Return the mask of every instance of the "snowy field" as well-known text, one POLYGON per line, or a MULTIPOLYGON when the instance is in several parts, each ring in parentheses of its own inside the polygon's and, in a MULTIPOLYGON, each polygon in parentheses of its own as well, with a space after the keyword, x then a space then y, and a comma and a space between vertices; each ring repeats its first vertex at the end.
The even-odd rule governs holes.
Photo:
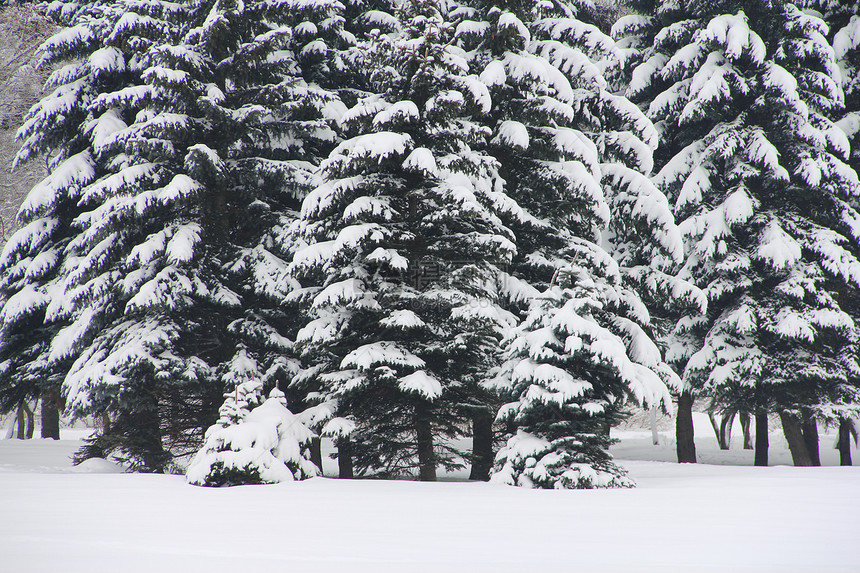
MULTIPOLYGON (((729 452, 720 452, 705 416, 697 416, 697 445, 700 465, 676 465, 670 431, 661 435, 661 446, 652 446, 649 431, 614 431, 622 441, 613 451, 638 482, 636 490, 538 491, 458 481, 457 474, 432 484, 401 481, 346 481, 318 478, 298 483, 218 489, 190 487, 181 476, 126 474, 109 462, 94 459, 75 468, 68 461, 83 431, 69 430, 61 442, 0 440, 0 572, 71 572, 385 572, 448 571, 537 573, 546 571, 611 572, 704 572, 857 573, 860 569, 860 467, 833 467, 839 461, 832 434, 821 436, 823 468, 752 467, 752 452, 744 452, 737 441, 729 452)), ((791 462, 780 432, 771 434, 771 464, 791 462)))

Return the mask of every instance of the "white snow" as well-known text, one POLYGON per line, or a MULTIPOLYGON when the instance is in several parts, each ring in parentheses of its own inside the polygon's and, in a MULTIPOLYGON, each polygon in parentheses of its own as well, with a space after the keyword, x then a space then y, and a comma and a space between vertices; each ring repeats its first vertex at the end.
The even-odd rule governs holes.
POLYGON ((512 13, 506 12, 498 17, 497 26, 500 32, 508 29, 513 30, 515 34, 524 39, 527 43, 531 40, 531 35, 525 24, 512 13))
POLYGON ((87 132, 91 134, 93 147, 99 152, 111 136, 115 133, 129 127, 122 119, 117 110, 109 109, 99 117, 88 122, 85 128, 87 132))
POLYGON ((0 321, 11 323, 26 315, 31 314, 44 307, 49 302, 49 297, 45 292, 38 290, 31 284, 27 285, 10 297, 0 309, 0 321))
POLYGON ((186 223, 178 226, 175 230, 172 237, 166 246, 165 252, 169 261, 173 263, 181 263, 189 261, 193 258, 195 251, 194 247, 200 240, 200 236, 202 229, 200 225, 196 223, 186 223))
POLYGON ((118 49, 112 46, 108 46, 95 51, 88 58, 89 63, 94 72, 116 72, 123 71, 125 67, 125 61, 122 52, 118 49))
POLYGON ((847 56, 849 52, 860 47, 860 15, 853 15, 848 24, 839 30, 835 35, 833 41, 833 48, 837 60, 843 60, 847 56))
POLYGON ((369 243, 371 245, 378 243, 384 239, 388 230, 384 227, 375 223, 361 223, 343 227, 339 232, 335 240, 333 249, 335 254, 339 254, 342 250, 350 250, 365 246, 369 243))
POLYGON ((386 220, 391 220, 396 212, 390 208, 390 201, 388 197, 381 197, 361 196, 353 201, 350 205, 345 208, 342 217, 344 221, 359 220, 363 216, 383 217, 386 220))
POLYGON ((20 209, 19 215, 31 215, 50 205, 63 193, 68 193, 67 189, 74 189, 90 182, 95 175, 95 168, 93 159, 88 150, 70 157, 54 168, 51 174, 33 188, 27 196, 20 209))
POLYGON ((363 282, 359 279, 350 278, 327 286, 318 294, 314 298, 312 304, 312 308, 316 309, 328 306, 334 306, 338 304, 350 304, 370 308, 378 308, 378 304, 371 293, 367 291, 363 282))
POLYGON ((401 25, 399 20, 386 12, 375 10, 370 10, 361 14, 361 20, 369 24, 394 30, 400 30, 401 25))
POLYGON ((323 163, 321 167, 324 170, 331 170, 341 168, 355 158, 366 158, 380 162, 392 155, 403 155, 412 144, 412 139, 408 134, 380 131, 380 132, 361 135, 345 141, 337 146, 323 163))
POLYGON ((324 426, 322 430, 322 435, 330 437, 343 437, 347 436, 353 432, 356 426, 354 422, 345 418, 336 417, 328 421, 324 426))
POLYGON ((776 324, 776 333, 784 337, 796 339, 802 339, 808 342, 812 342, 815 337, 815 331, 809 321, 799 314, 788 308, 784 308, 780 310, 775 318, 776 324))
POLYGON ((13 263, 12 258, 18 250, 26 252, 29 249, 35 249, 50 240, 51 234, 55 231, 59 224, 58 218, 52 217, 44 217, 32 220, 23 227, 15 232, 4 246, 0 258, 0 264, 5 266, 13 263))
POLYGON ((442 394, 442 387, 440 382, 434 377, 430 375, 424 370, 419 370, 401 378, 398 384, 399 388, 406 392, 419 394, 431 401, 442 394))
POLYGON ((483 73, 480 78, 473 75, 462 77, 457 77, 456 80, 462 84, 472 97, 475 102, 480 108, 482 113, 489 113, 492 108, 492 101, 490 93, 488 89, 488 84, 485 83, 483 73))
POLYGON ((771 87, 781 93, 787 102, 794 107, 796 112, 801 115, 804 120, 809 116, 809 110, 807 105, 801 98, 798 92, 798 86, 796 78, 789 72, 777 64, 772 62, 766 62, 767 71, 764 76, 764 82, 765 86, 771 87))
POLYGON ((487 86, 491 87, 504 85, 507 80, 507 75, 503 64, 496 60, 489 62, 480 76, 480 80, 487 86))
POLYGON ((392 124, 416 122, 420 117, 420 113, 416 104, 411 101, 399 101, 380 111, 374 117, 372 123, 375 129, 384 129, 392 124))
MULTIPOLYGON (((771 432, 770 467, 752 467, 752 451, 742 449, 737 425, 730 451, 719 451, 706 415, 695 413, 698 464, 675 464, 672 432, 659 432, 660 445, 652 446, 650 430, 612 430, 621 441, 612 451, 639 486, 633 489, 578 491, 543 491, 464 481, 465 472, 445 476, 440 483, 375 480, 339 480, 322 478, 272 485, 204 489, 186 484, 184 476, 116 473, 116 465, 98 458, 73 468, 68 457, 82 444, 79 440, 0 440, 0 550, 4 571, 95 573, 170 571, 343 573, 462 572, 513 573, 548 571, 586 571, 590 573, 788 573, 852 573, 860 561, 856 532, 860 526, 860 467, 839 468, 831 432, 822 436, 822 459, 827 468, 793 468, 781 432, 771 432)), ((336 475, 336 464, 324 454, 327 475, 336 475)))
POLYGON ((539 84, 550 94, 565 102, 569 102, 575 99, 574 92, 570 82, 563 73, 544 59, 533 55, 523 55, 507 52, 504 56, 503 62, 507 76, 515 81, 526 81, 533 80, 539 84))
POLYGON ((383 263, 392 269, 401 271, 405 271, 408 267, 409 262, 407 258, 403 257, 396 249, 386 249, 382 247, 378 247, 366 257, 367 262, 378 263, 383 263))
POLYGON ((411 310, 396 310, 391 312, 388 316, 380 320, 381 326, 403 329, 419 328, 427 326, 426 325, 423 320, 411 310))
POLYGON ((561 127, 556 129, 553 135, 553 141, 557 149, 562 152, 571 155, 573 159, 580 160, 591 169, 595 176, 598 176, 599 154, 597 148, 592 140, 580 131, 575 129, 561 127))
POLYGON ((202 186, 196 181, 184 174, 176 174, 167 186, 160 189, 156 190, 157 197, 161 203, 166 204, 185 197, 202 189, 202 186))
POLYGON ((774 269, 781 269, 792 265, 801 258, 801 247, 791 236, 786 233, 777 221, 771 221, 762 233, 762 237, 756 253, 759 258, 764 260, 770 264, 774 269))
MULTIPOLYGON (((134 165, 103 177, 97 180, 85 189, 83 195, 83 200, 87 202, 111 198, 117 201, 121 191, 137 190, 145 185, 146 179, 151 179, 158 169, 154 163, 147 162, 134 165)), ((98 207, 95 211, 98 219, 101 214, 98 207)), ((106 206, 111 203, 109 201, 105 201, 106 206)), ((109 208, 102 205, 101 209, 109 208)))
POLYGON ((412 170, 430 176, 435 176, 438 172, 438 168, 437 163, 433 155, 432 151, 424 147, 420 147, 414 149, 404 161, 403 164, 404 169, 412 170))
POLYGON ((602 88, 606 88, 606 82, 600 65, 596 64, 578 48, 572 48, 568 43, 552 40, 547 40, 533 43, 533 51, 549 62, 573 80, 576 85, 602 88))
POLYGON ((701 41, 706 43, 710 41, 715 42, 724 46, 724 52, 727 58, 736 60, 745 54, 749 56, 753 63, 758 64, 762 63, 766 55, 766 48, 764 42, 755 32, 750 29, 747 18, 742 10, 737 15, 723 14, 712 19, 709 23, 701 41))
POLYGON ((379 365, 397 365, 415 368, 422 368, 426 365, 422 359, 392 342, 383 341, 364 345, 346 355, 341 364, 341 368, 358 368, 367 370, 379 365))
POLYGON ((51 340, 51 351, 48 359, 55 362, 72 356, 74 351, 80 343, 82 338, 89 332, 94 316, 93 308, 85 308, 73 322, 59 331, 57 335, 51 340))

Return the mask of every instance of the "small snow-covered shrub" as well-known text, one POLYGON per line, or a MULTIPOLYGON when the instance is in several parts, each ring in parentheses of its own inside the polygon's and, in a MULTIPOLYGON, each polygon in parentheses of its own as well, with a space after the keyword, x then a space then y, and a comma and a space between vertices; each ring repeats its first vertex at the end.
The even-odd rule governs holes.
POLYGON ((610 456, 601 450, 599 444, 584 448, 581 441, 589 439, 582 435, 568 437, 550 441, 518 429, 496 456, 496 467, 490 482, 524 487, 546 489, 578 489, 632 487, 636 484, 625 476, 625 472, 612 462, 610 456))
POLYGON ((292 413, 287 409, 284 394, 277 389, 273 390, 266 401, 249 411, 240 402, 249 403, 247 394, 253 394, 251 386, 256 385, 259 389, 260 383, 247 383, 240 385, 235 394, 230 393, 221 409, 222 418, 207 430, 205 443, 190 464, 186 475, 189 483, 204 486, 224 486, 273 483, 304 479, 318 475, 318 468, 309 460, 309 445, 314 434, 292 413))

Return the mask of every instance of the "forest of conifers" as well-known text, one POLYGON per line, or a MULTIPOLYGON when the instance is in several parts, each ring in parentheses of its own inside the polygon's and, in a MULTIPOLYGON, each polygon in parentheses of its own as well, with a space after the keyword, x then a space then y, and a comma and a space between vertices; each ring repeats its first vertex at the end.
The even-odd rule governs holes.
POLYGON ((584 0, 56 0, 33 6, 58 27, 39 50, 41 70, 50 70, 44 94, 22 119, 16 165, 45 161, 49 172, 26 196, 0 262, 0 410, 23 417, 38 399, 56 416, 96 417, 103 423, 78 458, 110 457, 142 471, 186 471, 193 484, 224 485, 300 479, 320 472, 320 438, 333 439, 341 477, 414 475, 432 481, 440 469, 471 466, 471 478, 539 488, 625 487, 632 484, 608 454, 612 429, 633 405, 677 412, 678 461, 693 463, 692 404, 757 425, 756 463, 767 465, 767 416, 779 417, 797 466, 815 464, 818 424, 838 425, 843 463, 851 464, 849 445, 860 403, 860 4, 846 0, 648 1, 616 5, 584 0), (470 453, 456 448, 462 437, 472 438, 470 453))

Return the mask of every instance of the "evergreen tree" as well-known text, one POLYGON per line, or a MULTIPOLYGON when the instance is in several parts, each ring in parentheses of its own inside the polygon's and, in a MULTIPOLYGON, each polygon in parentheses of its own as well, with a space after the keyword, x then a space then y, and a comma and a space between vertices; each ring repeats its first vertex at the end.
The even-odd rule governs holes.
MULTIPOLYGON (((835 110, 831 117, 849 138, 851 145, 851 153, 848 162, 856 172, 860 174, 860 5, 854 2, 831 0, 813 0, 807 3, 811 8, 818 9, 830 28, 828 36, 834 49, 837 64, 840 70, 844 95, 844 108, 835 110)), ((850 410, 839 415, 839 439, 838 443, 842 465, 851 465, 850 444, 852 436, 856 442, 857 434, 855 423, 850 417, 856 413, 850 410)), ((854 287, 840 294, 840 304, 851 313, 856 323, 860 320, 860 291, 854 287)), ((860 385, 860 375, 853 371, 852 376, 846 383, 856 386, 860 385)))
POLYGON ((758 413, 758 434, 765 433, 766 411, 781 411, 789 425, 801 407, 823 417, 857 402, 841 381, 856 367, 856 334, 853 322, 834 293, 858 282, 856 206, 857 176, 845 163, 849 142, 827 117, 842 101, 837 68, 825 39, 826 25, 786 2, 727 1, 683 6, 673 2, 657 3, 651 23, 660 26, 649 55, 634 71, 629 95, 643 104, 662 131, 656 181, 673 202, 688 247, 684 274, 708 294, 708 315, 678 321, 672 358, 685 365, 684 379, 695 390, 712 397, 717 407, 758 413))
POLYGON ((309 459, 309 446, 313 434, 288 410, 284 394, 276 388, 272 390, 267 400, 262 400, 263 384, 258 380, 239 383, 232 392, 228 392, 220 409, 220 419, 206 432, 206 441, 189 465, 186 476, 190 484, 205 486, 224 486, 272 483, 304 479, 318 475, 318 470, 309 459))
MULTIPOLYGON (((336 400, 337 415, 322 431, 338 437, 342 469, 349 446, 359 474, 397 475, 417 469, 421 480, 435 479, 436 465, 455 467, 459 459, 445 441, 460 434, 461 409, 475 406, 477 370, 484 368, 482 353, 512 318, 498 307, 492 285, 499 265, 509 261, 514 251, 511 232, 502 225, 497 213, 516 208, 503 194, 495 160, 474 150, 486 137, 474 120, 489 108, 488 93, 477 77, 468 74, 463 52, 452 45, 454 29, 443 4, 416 2, 399 7, 394 16, 402 24, 374 33, 351 53, 353 68, 367 70, 359 84, 367 93, 341 119, 346 138, 321 166, 325 182, 306 198, 297 231, 308 246, 297 252, 292 265, 304 288, 296 294, 313 318, 297 336, 310 363, 307 375, 324 383, 322 399, 336 400)), ((376 21, 391 21, 376 13, 376 21)))
MULTIPOLYGON (((612 35, 617 39, 616 48, 621 70, 619 86, 629 95, 636 94, 652 81, 651 74, 665 63, 665 55, 655 50, 655 38, 665 24, 670 24, 673 11, 682 7, 662 6, 658 12, 658 3, 653 0, 635 0, 629 3, 634 13, 622 16, 612 27, 612 35)), ((666 325, 660 340, 664 346, 668 346, 666 358, 678 374, 682 374, 690 350, 679 344, 678 337, 669 335, 675 325, 682 320, 691 320, 702 315, 707 307, 707 296, 693 285, 695 292, 695 300, 676 299, 670 304, 649 305, 650 309, 658 315, 660 322, 666 325)), ((685 381, 677 393, 676 424, 676 446, 678 461, 682 463, 696 463, 696 457, 692 411, 694 396, 692 388, 685 381)), ((654 166, 658 171, 671 156, 669 146, 661 143, 654 152, 654 166)), ((655 125, 660 132, 664 131, 664 117, 653 117, 655 125)), ((640 96, 633 96, 636 101, 648 100, 640 96)), ((689 276, 683 278, 676 275, 676 279, 686 282, 689 276)))
MULTIPOLYGON (((171 342, 171 354, 179 358, 172 382, 183 381, 169 405, 199 402, 204 418, 188 421, 199 426, 210 416, 212 400, 229 381, 232 358, 237 352, 249 352, 262 367, 258 375, 268 383, 285 382, 296 368, 285 356, 292 345, 286 337, 292 320, 279 305, 292 286, 285 276, 285 256, 290 247, 286 232, 301 197, 313 184, 314 162, 333 137, 324 115, 334 96, 301 79, 294 53, 303 46, 293 40, 293 28, 282 17, 291 15, 290 6, 226 2, 188 3, 184 28, 179 36, 151 51, 152 61, 143 75, 147 112, 114 140, 122 152, 133 148, 144 163, 155 168, 135 183, 134 200, 116 196, 99 207, 97 226, 114 214, 124 229, 136 229, 136 238, 120 253, 131 270, 120 287, 125 296, 134 295, 125 304, 125 315, 135 309, 146 322, 158 317, 157 331, 177 333, 171 342)), ((165 423, 182 425, 185 407, 164 412, 165 423)), ((108 353, 100 362, 112 361, 116 353, 108 353)), ((92 364, 82 364, 84 373, 92 370, 92 364)), ((108 344, 117 339, 116 335, 108 333, 108 344)))
POLYGON ((645 175, 651 168, 651 147, 658 137, 649 120, 625 98, 611 94, 608 76, 613 68, 614 42, 593 24, 596 14, 588 3, 567 2, 552 4, 480 3, 459 26, 460 43, 473 54, 472 64, 491 93, 493 105, 486 124, 493 134, 488 150, 499 161, 507 192, 518 203, 518 210, 505 214, 515 234, 518 251, 509 272, 500 277, 506 305, 524 318, 507 340, 507 360, 490 386, 511 400, 498 414, 512 435, 496 459, 493 480, 539 487, 595 487, 627 484, 620 469, 612 463, 605 449, 609 444, 608 428, 618 420, 618 408, 628 395, 652 403, 666 403, 666 384, 676 380, 651 340, 658 331, 643 300, 695 297, 695 291, 663 271, 681 259, 681 241, 666 200, 645 175))
MULTIPOLYGON (((297 368, 288 358, 291 317, 279 304, 291 287, 286 275, 287 229, 306 189, 312 188, 316 157, 332 144, 333 133, 325 117, 336 97, 300 78, 295 52, 311 40, 298 40, 285 20, 298 17, 288 6, 259 2, 116 3, 73 6, 64 13, 73 25, 45 45, 79 61, 55 73, 58 91, 31 111, 22 158, 67 147, 74 151, 58 157, 51 177, 27 201, 43 211, 55 208, 64 218, 60 261, 49 258, 55 246, 39 235, 30 240, 38 225, 13 243, 32 250, 32 254, 17 255, 10 265, 27 256, 51 262, 51 294, 45 326, 57 325, 41 340, 43 359, 63 378, 73 416, 109 411, 114 420, 82 453, 83 457, 113 453, 134 465, 157 470, 167 467, 171 455, 196 447, 205 428, 212 422, 236 357, 248 352, 261 369, 255 374, 269 383, 286 380, 297 368)), ((314 12, 321 19, 328 19, 330 12, 314 12)))
POLYGON ((0 411, 7 411, 23 401, 41 394, 57 394, 70 364, 70 359, 55 352, 53 342, 59 331, 70 324, 62 309, 62 269, 67 264, 70 243, 76 233, 72 222, 83 211, 78 203, 82 189, 96 178, 99 169, 90 144, 91 134, 84 128, 93 117, 90 107, 100 92, 120 89, 128 85, 129 75, 124 67, 115 66, 115 49, 102 45, 101 38, 110 33, 113 20, 118 17, 109 2, 69 2, 51 3, 47 15, 69 26, 40 46, 41 65, 57 67, 46 83, 47 96, 29 112, 18 134, 23 144, 15 163, 20 164, 41 155, 46 155, 49 175, 30 192, 19 213, 20 228, 5 246, 0 262, 0 295, 3 308, 0 330, 0 411))

